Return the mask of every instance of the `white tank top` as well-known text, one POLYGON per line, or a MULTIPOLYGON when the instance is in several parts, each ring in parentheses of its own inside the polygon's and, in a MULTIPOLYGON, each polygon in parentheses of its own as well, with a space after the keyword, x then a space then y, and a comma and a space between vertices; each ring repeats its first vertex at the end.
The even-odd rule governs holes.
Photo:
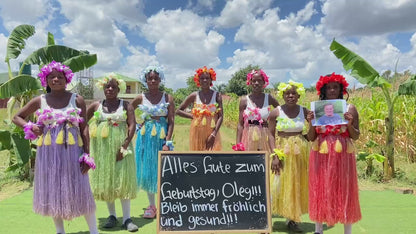
POLYGON ((71 97, 68 104, 63 108, 59 109, 50 107, 47 103, 45 94, 42 94, 41 97, 41 109, 53 109, 55 111, 65 112, 69 109, 72 108, 77 109, 78 107, 76 105, 76 93, 72 93, 71 97))
POLYGON ((304 111, 302 106, 300 106, 300 110, 298 114, 295 118, 289 118, 280 106, 278 106, 279 114, 279 115, 276 120, 276 128, 278 131, 285 132, 302 132, 303 130, 304 125, 305 121, 304 115, 304 111))
POLYGON ((168 107, 169 103, 166 102, 166 96, 164 92, 159 102, 156 104, 152 104, 146 97, 144 93, 142 95, 142 104, 139 105, 139 109, 146 113, 147 115, 152 116, 161 116, 159 117, 167 116, 168 114, 168 107))
POLYGON ((117 122, 125 122, 126 120, 126 116, 124 113, 123 99, 122 101, 121 99, 118 107, 116 111, 112 113, 106 113, 103 111, 102 104, 104 101, 100 103, 99 107, 98 107, 97 111, 100 112, 100 121, 105 121, 103 120, 111 119, 117 122))
POLYGON ((261 119, 266 121, 267 120, 270 113, 269 100, 269 94, 265 94, 263 106, 260 108, 259 108, 253 103, 249 97, 249 95, 246 96, 247 100, 247 105, 245 110, 244 111, 244 116, 245 116, 247 120, 259 120, 255 118, 258 116, 254 113, 254 110, 258 109, 258 112, 261 117, 261 119))

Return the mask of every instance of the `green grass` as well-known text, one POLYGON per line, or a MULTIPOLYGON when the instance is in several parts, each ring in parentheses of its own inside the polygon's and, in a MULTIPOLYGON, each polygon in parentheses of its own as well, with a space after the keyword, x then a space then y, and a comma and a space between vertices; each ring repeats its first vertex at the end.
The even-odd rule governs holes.
MULTIPOLYGON (((416 197, 413 195, 406 195, 386 190, 388 191, 360 191, 360 200, 363 219, 353 226, 353 233, 377 233, 381 234, 386 233, 398 233, 407 234, 414 233, 416 216, 416 197)), ((12 197, 0 202, 0 209, 3 215, 0 224, 1 230, 6 230, 10 233, 54 233, 55 231, 53 222, 51 218, 38 215, 32 212, 32 202, 33 190, 28 190, 16 196, 12 197)), ((133 221, 140 228, 139 233, 156 233, 156 220, 147 220, 142 218, 143 210, 148 206, 146 193, 142 191, 138 193, 138 197, 131 202, 131 213, 133 221)), ((71 221, 65 221, 64 225, 67 233, 88 233, 88 227, 83 217, 78 217, 71 221)), ((104 223, 108 214, 106 204, 100 201, 96 201, 97 207, 96 216, 100 227, 104 223)), ((279 217, 273 217, 273 233, 288 233, 284 219, 279 217)), ((314 224, 308 218, 307 214, 303 216, 303 223, 299 225, 306 233, 313 233, 314 229, 314 224)), ((343 233, 343 225, 337 224, 332 227, 325 227, 325 233, 343 233)), ((119 227, 118 227, 111 230, 99 229, 100 233, 127 233, 119 227)), ((121 216, 122 212, 120 203, 116 200, 116 210, 118 215, 121 216)), ((119 216, 118 220, 120 225, 122 220, 119 216)))

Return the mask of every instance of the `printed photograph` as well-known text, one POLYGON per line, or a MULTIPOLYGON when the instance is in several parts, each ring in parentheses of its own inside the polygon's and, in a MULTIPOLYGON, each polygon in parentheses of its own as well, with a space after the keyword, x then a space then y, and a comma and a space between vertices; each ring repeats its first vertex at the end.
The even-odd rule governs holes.
POLYGON ((312 123, 313 126, 332 125, 347 124, 347 122, 344 118, 344 114, 347 110, 346 109, 346 101, 341 99, 336 99, 332 100, 327 100, 317 101, 311 102, 311 110, 314 112, 315 118, 312 123))

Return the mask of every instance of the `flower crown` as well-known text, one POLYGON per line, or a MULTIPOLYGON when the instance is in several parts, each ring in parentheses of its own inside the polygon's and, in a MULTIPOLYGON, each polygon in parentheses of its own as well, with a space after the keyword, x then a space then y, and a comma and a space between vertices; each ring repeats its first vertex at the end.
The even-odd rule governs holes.
MULTIPOLYGON (((199 68, 197 69, 193 79, 197 86, 198 87, 200 87, 200 76, 204 73, 209 73, 212 81, 215 81, 216 79, 216 72, 212 69, 214 68, 207 69, 207 67, 205 66, 201 68, 199 68)), ((211 82, 211 86, 213 85, 211 82)))
POLYGON ((153 71, 159 74, 159 78, 160 78, 162 83, 163 83, 165 78, 164 79, 164 74, 162 68, 158 66, 156 66, 150 65, 152 66, 147 66, 142 72, 140 77, 140 81, 144 84, 146 85, 146 75, 151 72, 153 71))
POLYGON ((263 79, 265 83, 263 87, 264 88, 268 86, 269 82, 269 78, 263 70, 259 69, 260 70, 253 70, 247 74, 247 80, 246 84, 249 85, 251 84, 251 81, 254 74, 259 73, 260 73, 263 78, 263 79))
POLYGON ((107 83, 111 80, 115 80, 118 84, 119 90, 120 88, 120 93, 124 93, 126 89, 126 85, 125 81, 119 78, 118 78, 117 74, 113 73, 108 74, 110 75, 104 77, 104 78, 97 81, 95 85, 96 85, 96 87, 102 90, 103 90, 107 83))
POLYGON ((292 88, 292 87, 296 87, 296 90, 299 95, 302 96, 305 94, 305 89, 302 83, 295 82, 291 80, 290 79, 288 83, 283 83, 283 82, 279 84, 278 89, 278 95, 281 97, 283 97, 284 92, 292 88))
POLYGON ((321 90, 324 85, 329 83, 332 82, 337 82, 343 85, 343 94, 347 94, 347 89, 348 85, 349 85, 344 76, 337 74, 333 73, 329 76, 320 76, 320 78, 316 84, 316 89, 319 96, 321 94, 321 90))
POLYGON ((52 62, 46 65, 41 68, 41 72, 38 75, 40 79, 42 86, 46 88, 47 86, 47 77, 53 70, 54 69, 60 72, 63 72, 65 76, 67 85, 69 83, 70 83, 74 75, 74 74, 71 69, 67 66, 62 64, 62 63, 54 61, 52 61, 52 62))

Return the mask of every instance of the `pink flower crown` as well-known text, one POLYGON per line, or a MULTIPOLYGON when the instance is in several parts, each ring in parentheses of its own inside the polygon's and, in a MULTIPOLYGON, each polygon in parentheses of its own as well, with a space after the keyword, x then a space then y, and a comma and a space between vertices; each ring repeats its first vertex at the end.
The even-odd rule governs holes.
POLYGON ((269 79, 265 72, 263 70, 259 69, 260 70, 253 70, 247 74, 247 80, 246 84, 249 85, 251 84, 251 81, 254 74, 259 73, 260 73, 263 78, 263 79, 265 83, 263 87, 264 88, 268 86, 269 84, 269 79))
POLYGON ((71 69, 67 66, 59 62, 53 61, 52 62, 46 65, 41 68, 41 72, 38 75, 40 79, 42 86, 46 88, 47 86, 47 77, 53 70, 54 69, 60 72, 63 72, 65 76, 67 85, 69 83, 70 83, 74 75, 74 74, 71 69))

